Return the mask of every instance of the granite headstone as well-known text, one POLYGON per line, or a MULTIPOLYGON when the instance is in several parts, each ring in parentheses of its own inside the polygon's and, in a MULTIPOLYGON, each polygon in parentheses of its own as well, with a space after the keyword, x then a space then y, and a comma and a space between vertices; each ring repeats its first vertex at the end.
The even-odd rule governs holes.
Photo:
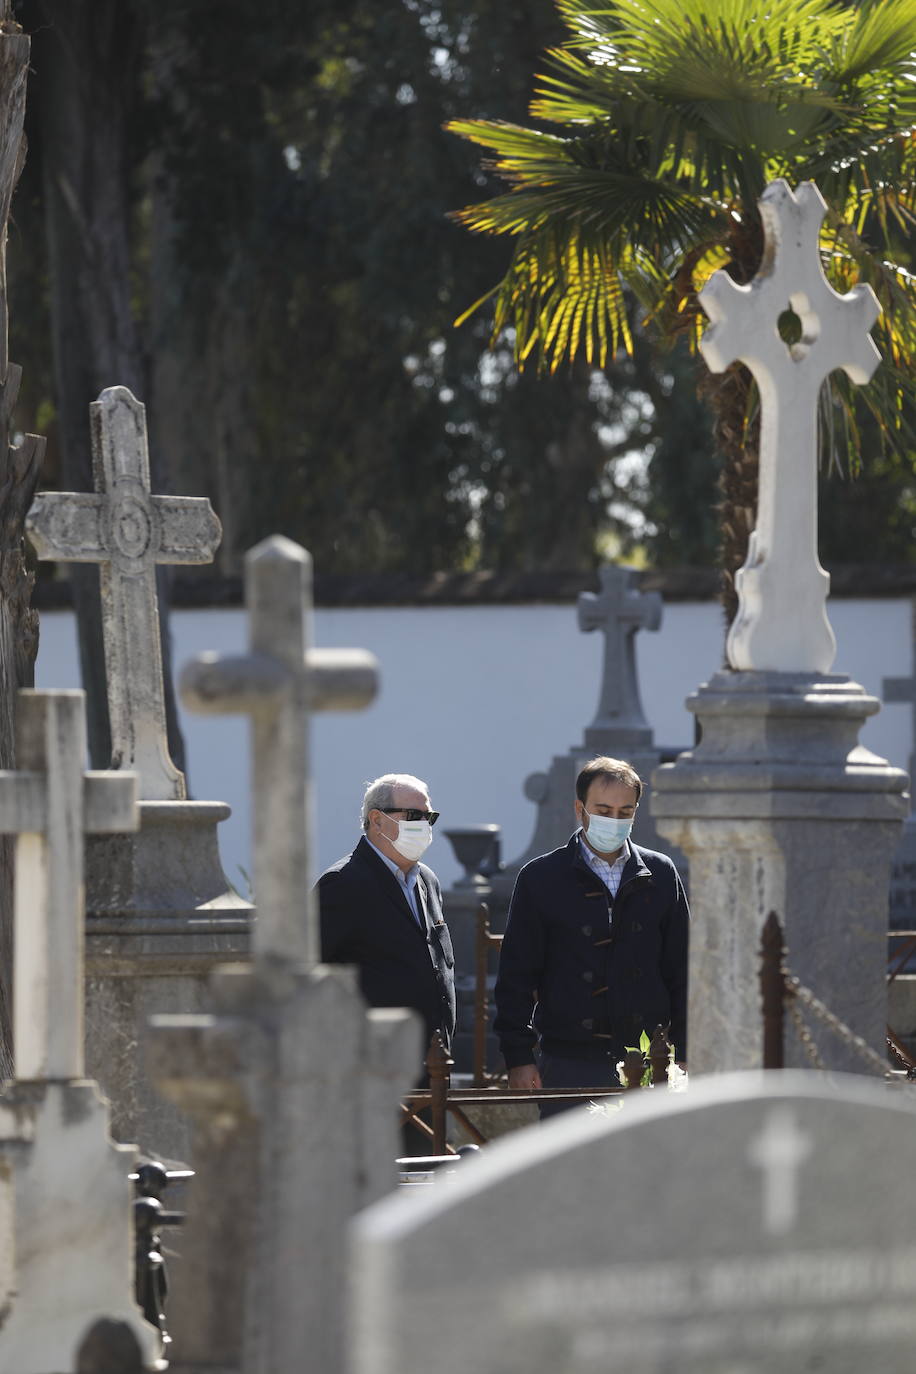
POLYGON ((894 1093, 860 1079, 786 1071, 729 1075, 695 1084, 680 1096, 657 1090, 630 1097, 609 1117, 575 1113, 499 1143, 422 1197, 392 1197, 367 1210, 352 1227, 351 1374, 394 1374, 429 1367, 443 1374, 735 1374, 780 1374, 827 1369, 832 1374, 910 1374, 916 1337, 916 1202, 903 1184, 916 1160, 916 1110, 906 1087, 894 1093))

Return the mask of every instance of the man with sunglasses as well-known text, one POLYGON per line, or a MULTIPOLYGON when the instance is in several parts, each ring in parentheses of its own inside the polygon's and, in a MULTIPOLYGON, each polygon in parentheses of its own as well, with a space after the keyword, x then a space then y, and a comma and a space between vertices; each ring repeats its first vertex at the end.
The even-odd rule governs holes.
POLYGON ((372 1007, 406 1006, 417 1011, 424 1021, 423 1059, 433 1033, 438 1030, 448 1048, 454 1030, 456 1011, 453 950, 443 914, 440 884, 433 870, 419 861, 432 840, 432 829, 440 814, 432 810, 427 785, 410 774, 386 774, 369 783, 360 808, 363 835, 353 852, 325 870, 318 882, 323 960, 327 962, 357 965, 362 993, 372 1007))

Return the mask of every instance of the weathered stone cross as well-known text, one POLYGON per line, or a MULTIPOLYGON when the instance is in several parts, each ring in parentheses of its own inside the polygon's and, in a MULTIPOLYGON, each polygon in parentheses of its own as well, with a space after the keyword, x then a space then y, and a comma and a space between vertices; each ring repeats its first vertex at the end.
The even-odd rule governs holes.
POLYGON ((190 1294, 185 1317, 176 1309, 176 1335, 208 1361, 235 1365, 242 1343, 244 1370, 291 1370, 301 1367, 306 1352, 308 1366, 338 1374, 343 1365, 343 1301, 347 1271, 346 1226, 352 1214, 391 1187, 390 1162, 396 1150, 394 1106, 414 1073, 420 1032, 412 1013, 391 1008, 367 1010, 352 968, 319 965, 319 932, 312 896, 310 792, 307 734, 311 710, 362 708, 373 698, 377 683, 376 661, 366 652, 311 648, 311 558, 288 539, 274 536, 250 552, 245 563, 250 652, 236 656, 200 655, 179 678, 183 700, 194 711, 249 714, 253 741, 254 885, 257 904, 252 965, 218 969, 209 984, 217 1014, 200 1017, 154 1017, 150 1054, 159 1087, 200 1125, 194 1149, 198 1222, 190 1224, 183 1241, 195 1256, 193 1281, 211 1297, 190 1294), (244 1178, 244 1200, 227 1228, 222 1219, 228 1177, 244 1178))
POLYGON ((625 729, 648 730, 639 694, 635 656, 635 633, 642 628, 656 631, 661 624, 662 604, 658 592, 641 593, 635 585, 635 575, 631 569, 614 566, 600 568, 601 593, 582 592, 577 604, 579 628, 586 633, 599 628, 604 634, 603 674, 597 713, 588 730, 625 729))
POLYGON ((16 1079, 76 1079, 84 1076, 84 834, 136 830, 139 823, 136 774, 124 772, 84 772, 86 741, 84 694, 80 691, 21 691, 17 698, 16 746, 19 771, 0 771, 0 833, 15 834, 14 1017, 14 1051, 16 1079))
POLYGON ((140 776, 140 796, 147 800, 183 800, 186 796, 185 780, 168 753, 155 571, 156 564, 197 564, 211 561, 222 531, 208 499, 151 496, 144 406, 124 387, 107 388, 90 407, 95 493, 40 493, 35 499, 27 520, 27 534, 40 560, 99 563, 113 768, 135 770, 140 776))
POLYGON ((322 650, 311 647, 311 559, 306 551, 282 536, 273 536, 251 550, 246 559, 246 602, 249 615, 250 653, 242 656, 202 654, 185 667, 179 680, 182 696, 188 708, 203 713, 241 713, 250 715, 253 735, 254 884, 258 911, 254 932, 254 958, 278 960, 309 968, 318 962, 320 941, 312 894, 310 779, 308 761, 308 717, 313 710, 363 710, 377 691, 377 664, 373 655, 363 650, 322 650))
POLYGON ((16 703, 16 749, 21 771, 0 771, 0 832, 15 835, 14 1021, 15 1081, 0 1094, 0 1203, 4 1256, 0 1263, 0 1295, 5 1308, 0 1327, 0 1369, 29 1374, 72 1368, 77 1347, 98 1320, 125 1323, 143 1356, 143 1368, 156 1369, 162 1353, 158 1332, 144 1320, 135 1300, 131 1258, 134 1243, 127 1174, 137 1146, 116 1144, 111 1139, 108 1105, 94 1082, 85 1080, 83 1048, 84 961, 83 856, 85 834, 137 829, 137 775, 126 772, 84 772, 86 737, 84 694, 80 691, 19 692, 16 703), (4 1260, 11 1277, 4 1281, 4 1260))
POLYGON ((861 283, 841 297, 823 276, 818 245, 826 205, 813 181, 802 183, 795 194, 783 179, 768 185, 758 204, 767 238, 763 265, 750 285, 737 285, 725 271, 715 272, 698 297, 711 322, 699 346, 712 372, 722 372, 735 360, 743 362, 755 376, 760 395, 761 423, 757 520, 743 568, 735 575, 739 606, 727 640, 728 661, 734 669, 822 673, 831 668, 837 646, 824 608, 830 581, 817 558, 816 455, 818 397, 823 381, 839 367, 857 384, 867 383, 881 357, 868 332, 881 310, 870 287, 861 283), (802 322, 799 342, 787 346, 779 334, 778 320, 790 307, 802 322))

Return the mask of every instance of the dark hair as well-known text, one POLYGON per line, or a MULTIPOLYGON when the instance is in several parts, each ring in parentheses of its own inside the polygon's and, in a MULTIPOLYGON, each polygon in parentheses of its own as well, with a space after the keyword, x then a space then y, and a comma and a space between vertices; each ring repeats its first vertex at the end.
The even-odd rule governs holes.
POLYGON ((596 756, 581 769, 576 780, 576 798, 584 804, 590 787, 596 779, 622 783, 635 791, 638 804, 642 790, 642 782, 637 772, 628 762, 605 756, 596 756))

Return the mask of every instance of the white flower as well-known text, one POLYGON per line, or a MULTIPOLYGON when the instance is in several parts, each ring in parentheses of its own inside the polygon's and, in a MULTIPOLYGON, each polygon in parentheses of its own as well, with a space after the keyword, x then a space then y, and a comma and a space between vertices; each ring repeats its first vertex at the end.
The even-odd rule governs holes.
POLYGON ((688 1084, 688 1073, 672 1060, 667 1067, 668 1086, 671 1091, 678 1092, 686 1091, 688 1084))
POLYGON ((621 1086, 625 1088, 627 1087, 627 1081, 624 1070, 624 1061, 622 1060, 616 1063, 616 1069, 618 1080, 621 1086))
POLYGON ((610 1115, 623 1106, 623 1100, 622 1096, 616 1096, 603 1099, 599 1102, 593 1101, 589 1101, 586 1106, 586 1110, 591 1114, 596 1115, 610 1115))

